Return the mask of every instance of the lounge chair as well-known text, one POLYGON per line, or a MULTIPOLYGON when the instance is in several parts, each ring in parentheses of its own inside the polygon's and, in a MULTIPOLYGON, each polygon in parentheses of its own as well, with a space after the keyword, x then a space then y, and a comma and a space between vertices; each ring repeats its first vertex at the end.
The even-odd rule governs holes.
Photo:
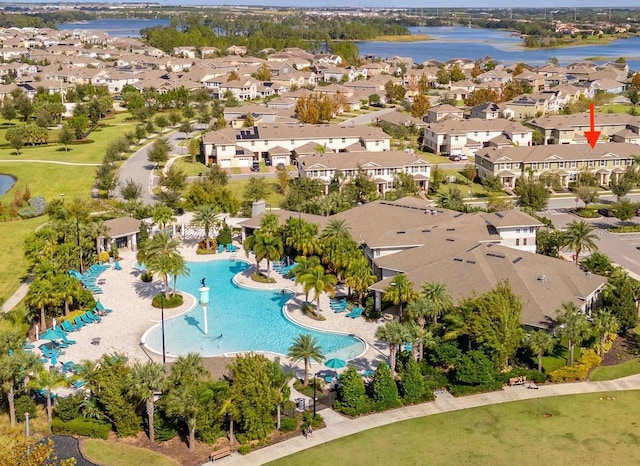
POLYGON ((227 245, 226 243, 226 251, 228 252, 232 252, 232 245, 233 247, 232 243, 228 243, 227 245))
POLYGON ((332 308, 335 314, 336 313, 341 313, 346 312, 348 308, 345 306, 346 307, 338 308, 332 308))
POLYGON ((69 320, 63 320, 60 325, 63 330, 68 332, 72 332, 78 330, 80 327, 71 323, 69 320))
POLYGON ((82 380, 77 380, 75 381, 70 383, 71 386, 77 389, 78 389, 84 386, 84 381, 82 380))
POLYGON ((120 261, 115 261, 114 264, 114 269, 120 271, 118 270, 122 270, 122 268, 119 262, 120 261))
POLYGON ((347 314, 344 316, 354 319, 362 315, 363 311, 364 310, 360 307, 355 307, 357 308, 354 308, 347 314))
POLYGON ((62 363, 61 368, 63 373, 74 372, 76 371, 76 368, 77 364, 76 364, 72 361, 68 361, 64 363, 62 363))
POLYGON ((225 248, 223 244, 219 244, 218 247, 218 253, 223 253, 225 249, 225 248))
POLYGON ((74 322, 77 326, 81 328, 85 326, 87 324, 81 320, 80 316, 76 316, 74 320, 74 322))
POLYGON ((98 323, 102 320, 99 317, 95 316, 92 312, 88 311, 86 311, 81 317, 85 322, 90 323, 98 323))
POLYGON ((96 323, 85 314, 87 313, 80 315, 79 317, 82 322, 86 324, 89 324, 96 323))

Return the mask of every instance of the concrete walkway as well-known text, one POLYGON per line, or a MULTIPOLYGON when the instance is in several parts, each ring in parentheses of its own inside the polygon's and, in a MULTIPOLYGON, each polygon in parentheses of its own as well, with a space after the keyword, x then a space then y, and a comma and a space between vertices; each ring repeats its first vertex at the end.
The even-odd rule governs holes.
POLYGON ((435 401, 374 414, 354 419, 346 418, 327 408, 319 413, 324 417, 327 427, 314 431, 313 437, 308 439, 301 436, 243 455, 235 453, 223 461, 225 466, 238 465, 247 466, 263 464, 321 444, 363 431, 401 421, 440 413, 514 401, 555 396, 628 390, 640 390, 640 374, 616 380, 601 382, 582 382, 539 386, 538 390, 528 389, 524 386, 506 386, 503 390, 499 391, 456 398, 447 393, 437 395, 435 401))

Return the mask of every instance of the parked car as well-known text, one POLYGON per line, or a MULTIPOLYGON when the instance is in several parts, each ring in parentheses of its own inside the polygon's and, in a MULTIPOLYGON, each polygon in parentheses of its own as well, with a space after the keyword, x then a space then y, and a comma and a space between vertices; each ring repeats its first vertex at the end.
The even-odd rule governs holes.
POLYGON ((613 212, 609 209, 603 208, 597 210, 597 212, 601 215, 605 217, 612 217, 614 216, 613 212))
POLYGON ((455 162, 460 161, 462 160, 460 156, 458 155, 451 155, 449 158, 450 160, 455 162))
POLYGON ((260 167, 259 162, 254 161, 252 164, 251 169, 252 172, 258 172, 260 171, 260 167))

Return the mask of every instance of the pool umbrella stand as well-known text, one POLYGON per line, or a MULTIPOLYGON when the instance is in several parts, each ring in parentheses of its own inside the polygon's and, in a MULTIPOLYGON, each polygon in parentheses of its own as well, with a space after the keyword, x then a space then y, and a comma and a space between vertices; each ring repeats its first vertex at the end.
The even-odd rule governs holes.
POLYGON ((338 358, 332 358, 326 361, 325 360, 324 366, 333 369, 338 369, 346 367, 346 363, 347 362, 342 359, 338 358))

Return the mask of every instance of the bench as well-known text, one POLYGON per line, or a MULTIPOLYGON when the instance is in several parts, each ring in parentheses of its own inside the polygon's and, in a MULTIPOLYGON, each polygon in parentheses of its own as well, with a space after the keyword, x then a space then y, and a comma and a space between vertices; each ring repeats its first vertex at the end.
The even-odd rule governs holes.
POLYGON ((210 457, 211 462, 215 462, 215 461, 231 455, 232 451, 230 447, 228 446, 227 446, 220 449, 212 451, 210 457))
POLYGON ((508 384, 509 386, 520 385, 525 385, 527 381, 526 377, 524 376, 521 376, 517 377, 511 377, 509 380, 508 384))

